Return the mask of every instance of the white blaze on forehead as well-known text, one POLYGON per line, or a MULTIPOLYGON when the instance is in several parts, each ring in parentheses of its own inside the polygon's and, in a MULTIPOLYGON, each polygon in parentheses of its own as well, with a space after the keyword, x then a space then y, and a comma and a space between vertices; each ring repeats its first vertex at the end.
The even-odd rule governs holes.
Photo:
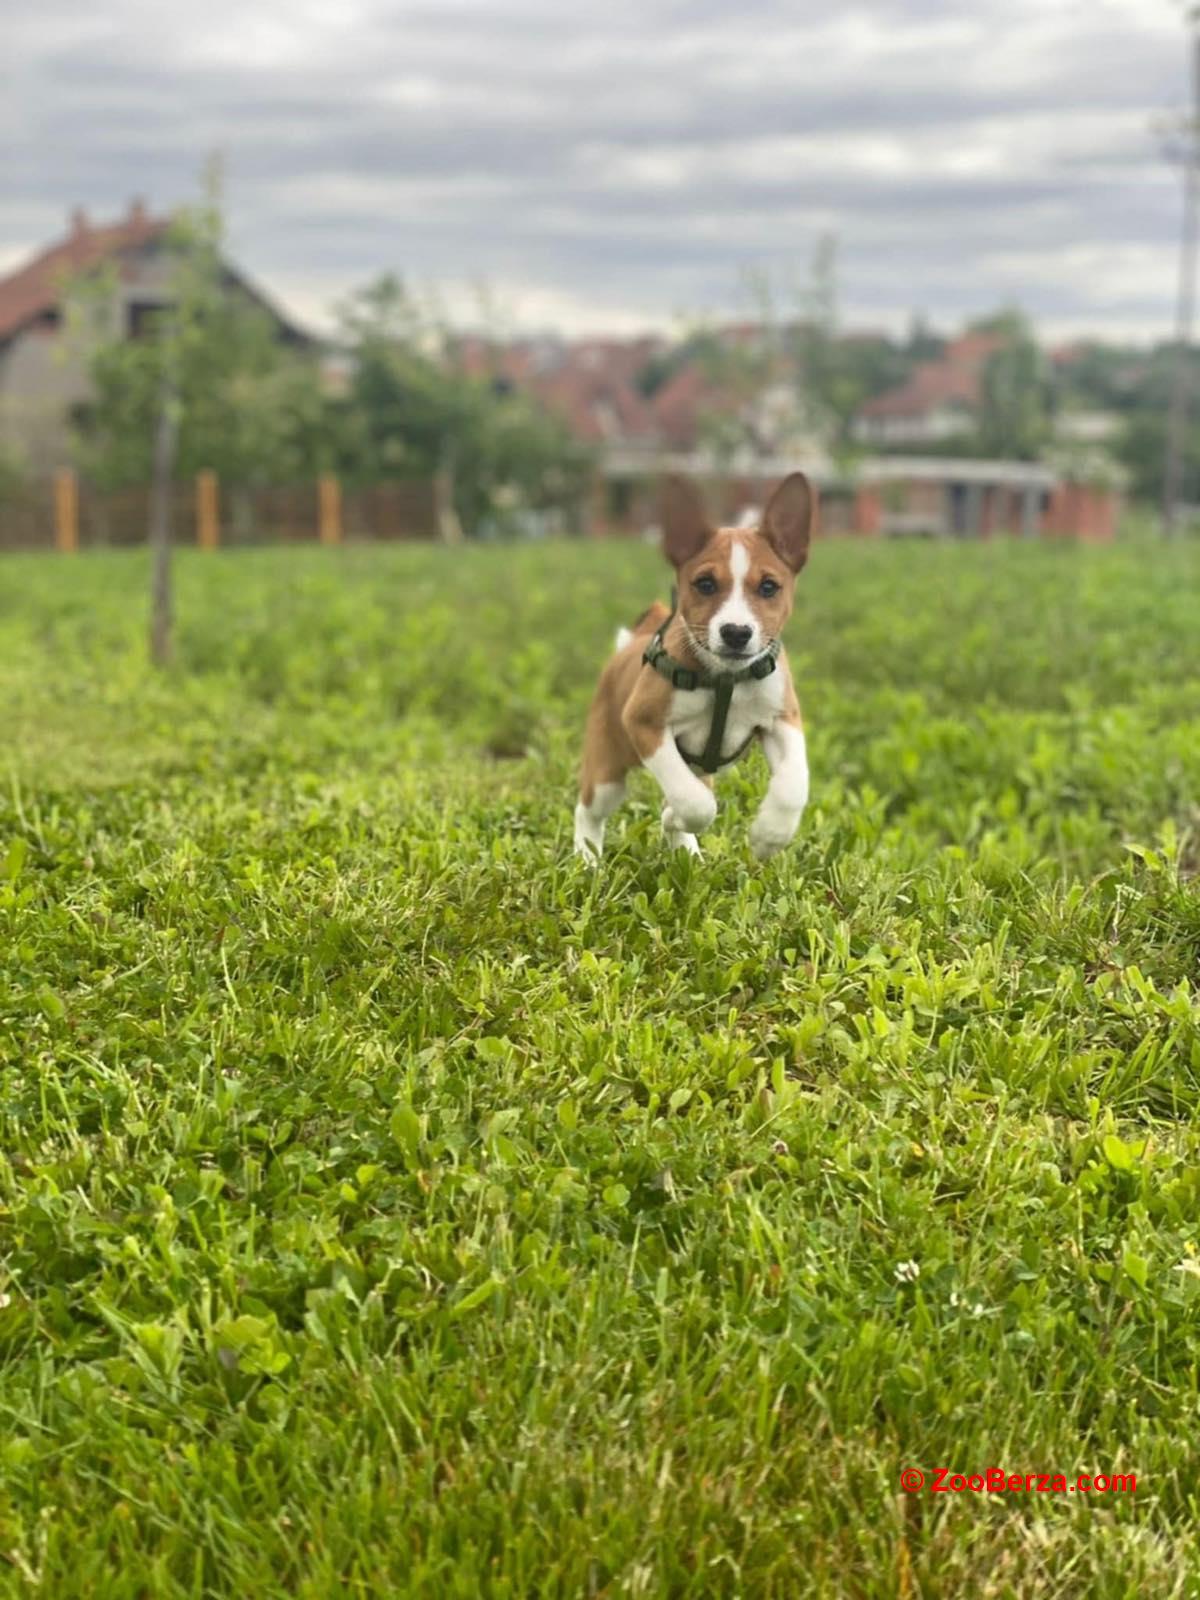
POLYGON ((730 564, 733 582, 729 597, 714 615, 709 625, 709 648, 715 651, 722 648, 721 627, 726 625, 749 626, 752 630, 749 642, 745 648, 752 653, 762 649, 762 632, 758 619, 750 607, 745 591, 745 580, 750 570, 751 556, 748 538, 735 536, 731 539, 730 564))
POLYGON ((750 554, 746 541, 742 538, 736 538, 732 541, 731 550, 731 567, 735 585, 735 590, 743 584, 750 565, 750 554))

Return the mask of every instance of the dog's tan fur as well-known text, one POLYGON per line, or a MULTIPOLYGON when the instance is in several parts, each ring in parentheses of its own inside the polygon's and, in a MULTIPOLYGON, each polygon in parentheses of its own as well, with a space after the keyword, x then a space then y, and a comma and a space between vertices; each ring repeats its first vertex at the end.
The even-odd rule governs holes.
MULTIPOLYGON (((681 480, 670 481, 663 506, 663 549, 676 568, 678 603, 663 640, 668 653, 685 666, 712 670, 722 665, 710 649, 710 626, 735 591, 735 584, 764 644, 778 638, 792 609, 794 580, 806 560, 816 498, 806 479, 798 473, 787 478, 771 498, 758 529, 711 528, 695 490, 681 480), (774 594, 760 594, 760 587, 774 582, 774 594)), ((587 719, 580 779, 581 807, 591 808, 604 785, 622 785, 629 770, 651 761, 673 735, 670 725, 676 690, 642 660, 647 643, 671 613, 658 601, 645 612, 605 666, 587 719)), ((782 692, 769 720, 802 731, 799 707, 786 657, 781 651, 776 667, 782 692)), ((769 730, 764 726, 754 730, 760 743, 769 730)))

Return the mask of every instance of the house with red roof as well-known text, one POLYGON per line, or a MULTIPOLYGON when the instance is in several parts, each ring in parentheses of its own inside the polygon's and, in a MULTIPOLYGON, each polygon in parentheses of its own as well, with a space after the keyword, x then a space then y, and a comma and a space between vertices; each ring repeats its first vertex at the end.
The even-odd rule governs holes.
POLYGON ((498 343, 479 336, 465 336, 456 343, 457 362, 463 372, 505 388, 520 389, 557 416, 580 442, 600 450, 615 444, 652 447, 659 441, 653 408, 639 389, 638 378, 646 363, 666 346, 653 336, 630 340, 590 338, 570 342, 554 337, 520 339, 511 343, 498 343))
POLYGON ((905 382, 864 402, 853 426, 858 442, 876 447, 933 445, 974 431, 981 405, 984 370, 990 358, 1005 345, 1004 335, 976 330, 950 342, 939 359, 918 365, 905 382))
MULTIPOLYGON (((118 222, 96 225, 80 210, 73 211, 67 235, 0 280, 0 447, 35 473, 46 473, 68 460, 72 424, 82 419, 89 401, 88 358, 84 343, 68 328, 67 301, 76 284, 107 271, 111 289, 95 309, 104 336, 142 337, 171 302, 173 266, 168 242, 173 219, 149 214, 142 202, 136 200, 118 222)), ((225 269, 228 284, 271 314, 288 343, 308 344, 308 338, 229 266, 225 269)))

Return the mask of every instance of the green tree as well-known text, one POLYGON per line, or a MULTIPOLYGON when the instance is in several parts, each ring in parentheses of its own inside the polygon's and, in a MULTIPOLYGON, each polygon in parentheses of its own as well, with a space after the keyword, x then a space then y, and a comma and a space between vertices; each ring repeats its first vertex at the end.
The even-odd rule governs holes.
POLYGON ((352 373, 340 435, 340 466, 351 481, 447 475, 452 483, 456 510, 465 528, 472 532, 486 523, 502 524, 521 507, 577 513, 591 478, 592 454, 572 438, 564 423, 538 406, 531 398, 488 377, 469 376, 456 367, 453 338, 420 310, 396 277, 388 275, 363 289, 343 308, 342 322, 352 373))
POLYGON ((976 324, 977 330, 1004 333, 1007 342, 989 358, 984 368, 978 430, 978 446, 983 454, 1000 458, 1035 459, 1049 435, 1049 388, 1043 358, 1026 320, 1018 313, 1003 313, 985 323, 976 324))
POLYGON ((837 337, 839 297, 837 270, 838 241, 833 233, 820 236, 813 252, 808 282, 801 288, 799 296, 800 318, 794 329, 794 346, 798 361, 800 390, 811 421, 820 431, 842 433, 859 401, 857 387, 845 369, 837 337))
POLYGON ((824 415, 817 416, 800 384, 796 329, 780 321, 775 288, 768 273, 754 271, 743 278, 743 295, 750 302, 751 319, 748 325, 724 326, 698 322, 681 346, 675 367, 694 364, 702 378, 705 397, 699 420, 700 441, 720 460, 728 464, 740 455, 771 456, 791 451, 800 442, 824 431, 824 415))
MULTIPOLYGON (((1116 454, 1129 473, 1130 491, 1135 497, 1157 503, 1162 497, 1166 443, 1167 419, 1164 410, 1145 407, 1131 412, 1116 443, 1116 454)), ((1185 442, 1181 493, 1183 501, 1195 503, 1200 498, 1200 426, 1193 424, 1189 429, 1185 442)))
POLYGON ((981 333, 998 335, 1008 343, 1018 343, 1031 337, 1030 322, 1019 306, 1003 305, 993 311, 973 319, 966 324, 966 332, 971 333, 981 333))
POLYGON ((945 340, 934 332, 924 314, 917 312, 911 317, 904 347, 904 354, 911 365, 936 360, 943 354, 945 347, 945 340))
POLYGON ((816 242, 807 279, 795 293, 795 314, 791 320, 780 319, 778 290, 769 276, 759 271, 744 279, 744 298, 750 302, 751 326, 728 328, 700 322, 675 346, 652 356, 637 377, 640 392, 649 398, 680 371, 694 365, 704 377, 708 400, 701 427, 703 442, 719 457, 729 461, 740 453, 777 454, 817 442, 838 452, 850 451, 853 421, 864 400, 904 381, 915 363, 912 352, 884 335, 847 335, 840 326, 837 238, 827 233, 816 242))
POLYGON ((823 433, 836 453, 850 451, 853 421, 865 400, 904 381, 914 365, 912 354, 884 336, 862 337, 847 336, 841 328, 837 235, 825 234, 818 240, 813 253, 808 280, 799 297, 800 320, 795 324, 795 343, 800 387, 814 430, 823 433))

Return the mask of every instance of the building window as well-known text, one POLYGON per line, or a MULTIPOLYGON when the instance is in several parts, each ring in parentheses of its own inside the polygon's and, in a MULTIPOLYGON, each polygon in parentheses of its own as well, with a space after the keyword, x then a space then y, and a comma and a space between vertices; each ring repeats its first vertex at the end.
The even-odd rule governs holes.
POLYGON ((608 508, 610 517, 619 522, 626 521, 632 514, 634 498, 634 483, 625 479, 611 479, 608 484, 608 508))
POLYGON ((163 316, 171 308, 164 302, 132 301, 127 305, 127 334, 130 339, 139 339, 154 336, 157 327, 163 316))

